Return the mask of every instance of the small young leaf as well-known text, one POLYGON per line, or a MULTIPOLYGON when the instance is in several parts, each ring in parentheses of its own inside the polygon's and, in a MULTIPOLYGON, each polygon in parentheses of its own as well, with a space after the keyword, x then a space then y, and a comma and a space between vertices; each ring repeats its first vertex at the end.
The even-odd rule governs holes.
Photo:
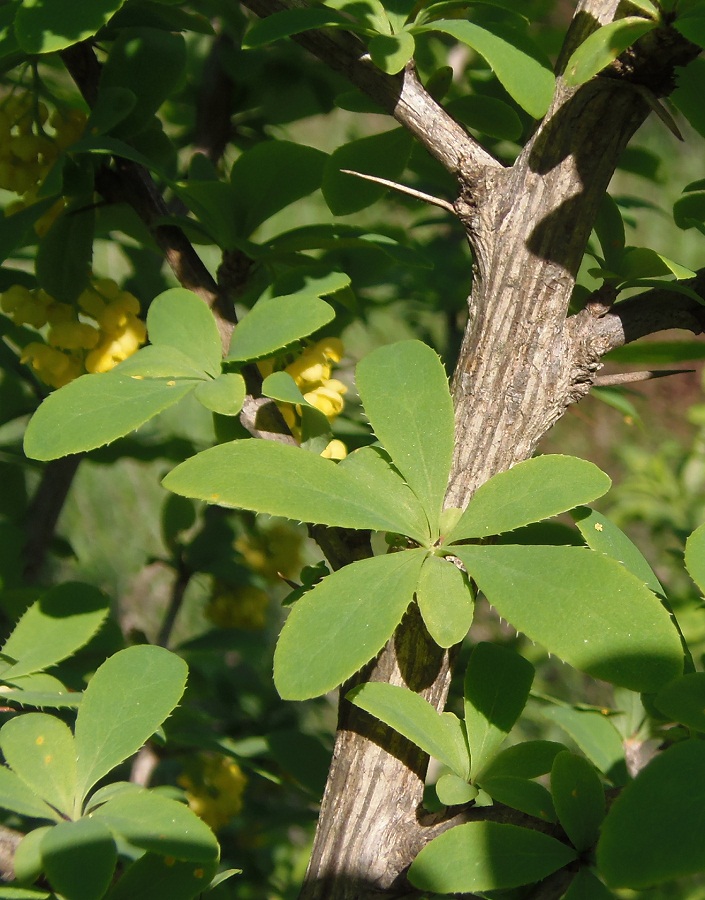
POLYGON ((683 655, 679 635, 667 611, 648 588, 618 562, 587 549, 569 546, 459 546, 452 548, 489 601, 508 622, 561 659, 595 677, 641 692, 652 692, 683 672, 683 655))
POLYGON ((702 593, 705 594, 705 524, 698 527, 690 536, 686 542, 685 553, 685 564, 689 574, 702 593))
POLYGON ((473 651, 465 674, 464 693, 465 722, 471 758, 471 774, 474 780, 490 762, 524 709, 533 680, 534 668, 529 662, 515 652, 499 645, 484 642, 478 644, 473 651))
POLYGON ((478 795, 478 788, 451 772, 440 777, 435 786, 436 793, 440 802, 447 806, 451 806, 469 803, 475 799, 478 795))
POLYGON ((415 49, 415 41, 412 35, 407 31, 392 35, 380 34, 374 36, 370 41, 368 47, 371 59, 378 68, 389 74, 395 74, 401 71, 413 57, 415 49))
POLYGON ((551 706, 543 709, 542 713, 545 718, 557 725, 568 734, 587 757, 613 784, 620 786, 627 782, 627 773, 624 749, 619 733, 609 718, 594 711, 582 710, 559 706, 551 706))
POLYGON ((558 755, 555 759, 551 773, 551 790, 556 811, 561 825, 576 849, 582 854, 596 843, 606 810, 605 794, 600 779, 591 764, 584 758, 566 751, 558 755))
POLYGON ((405 167, 412 148, 412 138, 405 129, 395 128, 390 131, 349 142, 338 149, 330 156, 325 168, 322 186, 323 195, 332 213, 337 216, 347 215, 365 208, 380 199, 386 192, 388 188, 340 172, 344 169, 394 180, 400 177, 405 167))
POLYGON ((34 829, 26 834, 16 849, 13 859, 13 866, 16 880, 21 883, 31 884, 42 874, 43 865, 40 851, 41 843, 45 835, 51 830, 52 826, 43 826, 34 829))
POLYGON ((538 119, 544 116, 551 102, 555 85, 555 81, 550 64, 534 44, 524 35, 517 31, 489 21, 480 25, 470 21, 449 19, 435 21, 411 29, 412 32, 440 31, 471 47, 483 56, 498 79, 513 99, 534 118, 538 119))
POLYGON ((8 720, 0 732, 0 747, 7 763, 18 776, 40 797, 64 815, 70 817, 74 814, 76 790, 76 748, 71 730, 59 718, 42 713, 30 713, 8 720))
POLYGON ((623 532, 606 517, 594 510, 584 507, 578 507, 572 511, 573 519, 589 547, 595 551, 603 553, 620 562, 652 591, 661 596, 665 596, 665 592, 657 577, 639 550, 623 532))
POLYGON ((147 317, 147 328, 150 341, 153 345, 174 348, 189 358, 198 369, 216 377, 221 372, 221 342, 213 314, 202 300, 191 291, 181 288, 172 288, 162 293, 151 302, 147 317))
POLYGON ((699 732, 705 732, 705 673, 701 672, 688 673, 666 685, 654 698, 654 703, 657 709, 667 717, 692 729, 699 732))
POLYGON ((565 80, 567 84, 576 86, 587 81, 607 66, 625 50, 645 34, 654 29, 658 25, 655 21, 636 16, 632 16, 617 20, 603 26, 591 33, 572 55, 568 61, 565 71, 565 80))
POLYGON ((677 263, 649 248, 643 247, 627 247, 622 255, 617 271, 622 281, 663 276, 672 276, 680 280, 695 277, 695 272, 677 263))
POLYGON ((108 372, 82 376, 56 391, 44 400, 30 421, 25 434, 24 447, 26 455, 32 459, 49 460, 103 446, 131 432, 190 393, 201 381, 193 379, 145 379, 108 372))
POLYGON ((354 473, 300 448, 268 441, 246 439, 216 446, 200 453, 176 467, 163 480, 164 487, 173 492, 223 506, 282 516, 297 521, 319 523, 342 527, 404 533, 407 518, 395 508, 396 494, 381 496, 354 473))
POLYGON ((430 556, 424 561, 417 589, 417 599, 424 622, 431 636, 441 647, 448 648, 460 642, 466 635, 472 623, 474 611, 474 600, 471 588, 464 574, 453 564, 436 556, 430 556))
POLYGON ((483 779, 510 777, 533 779, 550 772, 555 758, 559 753, 567 749, 564 745, 553 741, 536 740, 523 742, 507 748, 499 753, 483 771, 483 779))
POLYGON ((543 785, 527 779, 511 776, 495 777, 489 778, 483 775, 480 783, 483 790, 496 801, 504 805, 544 821, 551 822, 556 822, 556 815, 550 793, 543 785))
POLYGON ((114 840, 105 825, 95 819, 83 818, 76 821, 61 823, 50 829, 43 837, 40 850, 44 869, 49 881, 56 892, 73 900, 101 900, 110 885, 117 861, 117 849, 114 840))
POLYGON ((62 0, 23 0, 18 9, 14 21, 14 31, 20 47, 28 54, 39 54, 55 52, 92 37, 120 7, 125 0, 73 0, 69 6, 62 0))
POLYGON ((459 778, 467 780, 469 773, 469 760, 467 747, 460 722, 456 717, 438 713, 431 704, 418 694, 399 686, 377 682, 361 684, 353 689, 345 696, 354 704, 370 713, 401 734, 453 771, 459 778))
POLYGON ((444 369, 435 351, 423 343, 414 340, 383 346, 364 357, 357 366, 356 381, 359 393, 375 434, 410 487, 424 506, 433 535, 438 534, 439 520, 449 475, 453 449, 454 421, 453 406, 444 369))
POLYGON ((530 523, 545 519, 600 497, 608 491, 611 484, 609 477, 593 464, 575 457, 556 455, 545 455, 524 461, 505 472, 497 474, 479 488, 472 498, 464 514, 445 540, 447 544, 472 538, 483 537, 510 531, 530 523))
POLYGON ((417 889, 438 893, 466 893, 509 888, 538 881, 576 859, 575 851, 546 834, 512 825, 489 822, 473 822, 452 828, 439 836, 423 848, 410 867, 409 880, 417 889))
POLYGON ((326 577, 295 604, 282 630, 274 655, 274 682, 283 699, 302 700, 323 694, 339 685, 378 653, 397 627, 412 600, 425 552, 420 550, 411 550, 357 561, 326 577))
POLYGON ((219 846, 211 829, 191 811, 188 806, 148 790, 123 792, 102 804, 92 814, 93 818, 102 822, 115 834, 137 847, 178 859, 204 863, 218 859, 219 846))
POLYGON ((240 414, 246 394, 246 386, 242 375, 235 373, 223 373, 214 380, 202 383, 195 389, 195 398, 208 409, 220 415, 234 416, 240 414))
POLYGON ((184 861, 151 853, 146 853, 133 862, 105 896, 105 900, 191 900, 204 894, 217 870, 217 860, 199 864, 192 861, 184 861))
POLYGON ((673 746, 651 761, 623 791, 611 807, 603 824, 597 851, 598 870, 610 887, 644 888, 680 877, 703 872, 705 868, 705 844, 701 838, 705 827, 705 780, 702 776, 705 766, 705 742, 692 740, 673 746))
POLYGON ((699 134, 705 135, 705 107, 702 102, 702 88, 705 75, 705 59, 701 57, 695 59, 683 68, 677 69, 677 86, 669 98, 699 134))
POLYGON ((2 664, 2 678, 14 680, 29 673, 38 672, 67 658, 89 641, 102 625, 109 611, 109 600, 102 592, 90 585, 77 582, 66 582, 50 589, 28 608, 3 646, 1 653, 16 660, 15 664, 8 667, 2 664))
POLYGON ((61 815, 47 805, 16 773, 4 766, 0 766, 0 808, 14 812, 22 816, 44 820, 61 820, 61 815))
POLYGON ((137 645, 118 652, 99 667, 86 688, 76 721, 75 734, 78 762, 78 785, 81 798, 85 797, 90 788, 113 768, 140 748, 155 732, 177 705, 184 691, 188 667, 179 657, 160 647, 148 645, 137 645), (120 691, 114 689, 119 683, 120 691))
POLYGON ((572 881, 568 890, 563 896, 562 900, 615 900, 615 896, 593 873, 590 869, 582 866, 572 881))

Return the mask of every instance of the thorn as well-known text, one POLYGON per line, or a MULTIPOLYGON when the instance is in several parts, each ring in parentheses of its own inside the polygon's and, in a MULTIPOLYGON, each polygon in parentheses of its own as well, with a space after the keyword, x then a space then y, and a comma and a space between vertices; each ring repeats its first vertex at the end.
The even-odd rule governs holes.
POLYGON ((341 173, 352 175, 368 181, 376 183, 405 194, 414 198, 441 208, 449 212, 455 216, 456 212, 454 206, 448 201, 395 182, 381 177, 360 173, 353 170, 341 169, 341 173))
POLYGON ((618 373, 610 375, 598 376, 593 380, 593 385, 597 387, 639 382, 674 375, 690 373, 696 371, 691 369, 684 370, 651 370, 632 372, 618 373))

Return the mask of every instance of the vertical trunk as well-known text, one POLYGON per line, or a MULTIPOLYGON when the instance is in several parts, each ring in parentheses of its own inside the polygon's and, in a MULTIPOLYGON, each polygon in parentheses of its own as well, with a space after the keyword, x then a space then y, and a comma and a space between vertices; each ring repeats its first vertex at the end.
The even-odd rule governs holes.
MULTIPOLYGON (((487 167, 481 174, 460 172, 460 196, 455 206, 468 234, 475 261, 469 320, 453 382, 456 417, 456 449, 446 504, 463 507, 477 487, 493 475, 530 456, 543 435, 590 386, 590 374, 599 368, 599 358, 585 358, 565 322, 575 278, 597 210, 623 148, 650 111, 641 92, 615 78, 600 77, 577 90, 560 84, 551 110, 512 168, 487 167)), ((429 837, 419 818, 426 759, 416 748, 343 700, 335 749, 312 856, 301 897, 307 900, 357 900, 410 895, 403 873, 429 837)), ((406 686, 421 693, 440 710, 445 705, 451 669, 448 656, 434 647, 413 607, 395 635, 363 677, 406 686)), ((585 0, 580 6, 567 44, 574 47, 588 30, 613 18, 617 0, 585 0)), ((666 52, 657 38, 653 50, 659 65, 649 64, 652 90, 665 89, 675 54, 666 52)))

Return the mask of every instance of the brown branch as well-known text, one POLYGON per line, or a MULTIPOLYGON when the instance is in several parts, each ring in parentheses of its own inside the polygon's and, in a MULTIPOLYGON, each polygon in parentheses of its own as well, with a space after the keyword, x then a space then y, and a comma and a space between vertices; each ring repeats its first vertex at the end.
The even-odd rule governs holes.
POLYGON ((677 370, 654 370, 627 372, 604 375, 595 377, 593 382, 594 386, 599 387, 636 383, 659 378, 682 374, 691 373, 696 370, 690 369, 681 369, 677 370))
MULTIPOLYGON (((293 40, 317 57, 329 68, 345 77, 404 126, 454 175, 463 170, 466 178, 479 178, 487 168, 502 169, 501 164, 488 152, 430 96, 418 79, 413 64, 409 64, 403 73, 392 75, 385 74, 373 64, 363 44, 352 34, 331 29, 316 29, 295 36, 293 40)), ((284 10, 307 7, 305 0, 243 0, 244 5, 262 18, 284 10)))

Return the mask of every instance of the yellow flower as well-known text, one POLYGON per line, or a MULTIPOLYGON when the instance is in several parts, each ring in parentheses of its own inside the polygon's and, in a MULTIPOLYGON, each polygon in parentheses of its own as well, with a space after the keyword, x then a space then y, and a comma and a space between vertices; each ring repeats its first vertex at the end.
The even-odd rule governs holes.
POLYGON ((304 388, 316 386, 331 377, 331 367, 324 353, 312 347, 304 351, 301 356, 288 365, 285 370, 296 382, 303 392, 304 388))
POLYGON ((293 577, 302 567, 301 550, 302 540, 301 533, 289 524, 275 522, 264 531, 245 534, 237 538, 234 544, 235 549, 241 554, 248 567, 254 572, 273 582, 279 581, 280 573, 286 577, 293 577))
POLYGON ((177 778, 177 782, 185 791, 189 806, 199 817, 215 831, 219 830, 241 811, 244 791, 247 784, 247 778, 234 760, 221 756, 203 755, 198 757, 198 767, 194 774, 184 773, 177 778))
POLYGON ((26 324, 36 328, 40 328, 47 323, 47 309, 42 300, 22 285, 14 285, 0 295, 0 306, 4 312, 11 316, 15 324, 22 325, 26 324))
POLYGON ((348 454, 346 445, 342 441, 335 439, 328 443, 325 449, 321 452, 321 456, 328 459, 340 460, 345 459, 348 454))
POLYGON ((51 346, 69 350, 94 349, 100 338, 100 333, 98 329, 88 324, 77 321, 68 321, 53 325, 48 334, 48 341, 51 346))
POLYGON ((216 582, 213 595, 205 609, 205 615, 214 624, 222 628, 239 628, 245 630, 260 630, 265 627, 267 610, 269 603, 269 595, 263 590, 251 585, 231 587, 216 582))
POLYGON ((21 362, 29 363, 40 379, 51 387, 58 388, 63 386, 82 374, 82 368, 80 360, 57 349, 38 342, 32 342, 25 347, 22 353, 21 362))
POLYGON ((343 409, 344 405, 343 395, 347 392, 347 387, 339 381, 335 379, 327 379, 323 384, 308 392, 304 396, 308 403, 314 406, 322 412, 331 421, 337 417, 343 409))

